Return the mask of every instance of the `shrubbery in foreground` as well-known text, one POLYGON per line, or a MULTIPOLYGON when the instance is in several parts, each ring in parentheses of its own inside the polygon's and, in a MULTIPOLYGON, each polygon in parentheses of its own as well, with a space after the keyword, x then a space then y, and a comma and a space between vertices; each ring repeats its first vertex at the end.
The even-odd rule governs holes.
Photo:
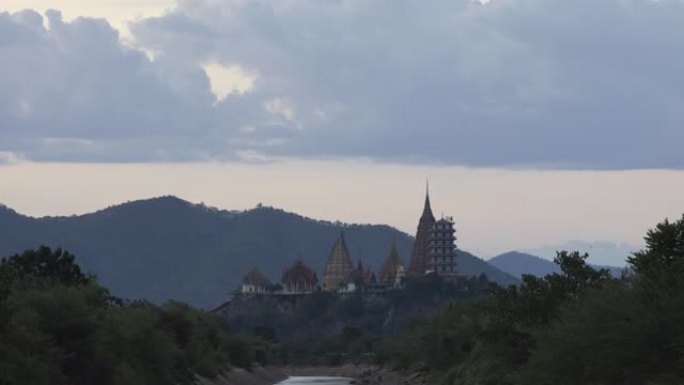
POLYGON ((198 376, 213 377, 227 369, 229 361, 239 365, 248 365, 252 360, 247 342, 233 337, 216 318, 179 303, 174 303, 158 306, 145 302, 126 302, 112 296, 91 277, 83 274, 71 254, 43 247, 0 261, 0 385, 79 384, 87 385, 96 384, 191 384, 198 376))

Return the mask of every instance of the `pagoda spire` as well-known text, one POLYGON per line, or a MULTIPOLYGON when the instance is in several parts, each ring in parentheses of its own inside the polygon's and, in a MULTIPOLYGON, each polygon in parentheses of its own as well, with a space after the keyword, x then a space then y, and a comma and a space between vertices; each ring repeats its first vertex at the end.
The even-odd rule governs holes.
POLYGON ((429 180, 426 180, 426 193, 424 207, 423 212, 421 216, 421 221, 434 221, 435 219, 432 211, 431 206, 429 191, 429 180))
POLYGON ((424 208, 419 221, 413 248, 409 264, 408 273, 415 276, 424 274, 428 268, 428 253, 430 232, 435 221, 435 218, 432 212, 429 193, 429 182, 426 180, 426 194, 424 208))

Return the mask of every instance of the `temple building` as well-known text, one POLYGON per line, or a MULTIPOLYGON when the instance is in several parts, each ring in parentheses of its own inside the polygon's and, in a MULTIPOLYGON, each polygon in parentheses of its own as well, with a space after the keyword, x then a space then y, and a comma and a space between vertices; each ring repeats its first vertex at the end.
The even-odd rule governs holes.
POLYGON ((337 290, 348 283, 353 268, 343 233, 342 233, 335 243, 331 251, 325 270, 322 290, 331 292, 337 290))
POLYGON ((429 271, 434 272, 448 280, 455 280, 457 277, 457 268, 454 223, 452 217, 447 217, 441 219, 434 224, 430 232, 429 255, 429 271))
POLYGON ((397 287, 399 286, 404 275, 404 264, 397 251, 396 246, 396 242, 393 242, 391 251, 382 266, 379 272, 378 283, 385 286, 390 286, 397 287))
POLYGON ((313 292, 317 289, 318 281, 317 275, 315 271, 309 267, 305 265, 301 259, 299 259, 294 264, 294 265, 284 271, 282 277, 282 283, 284 294, 304 294, 313 292))
POLYGON ((375 274, 370 267, 365 267, 360 259, 357 266, 351 273, 346 282, 352 282, 358 287, 372 285, 376 284, 377 280, 375 274))
POLYGON ((429 267, 429 255, 430 235, 432 228, 435 223, 435 218, 432 212, 429 195, 429 189, 426 189, 426 195, 424 207, 418 226, 412 253, 411 256, 408 271, 408 275, 419 276, 425 274, 429 267))
POLYGON ((241 292, 245 294, 260 294, 267 293, 272 284, 268 277, 255 268, 252 268, 244 277, 242 283, 241 292))

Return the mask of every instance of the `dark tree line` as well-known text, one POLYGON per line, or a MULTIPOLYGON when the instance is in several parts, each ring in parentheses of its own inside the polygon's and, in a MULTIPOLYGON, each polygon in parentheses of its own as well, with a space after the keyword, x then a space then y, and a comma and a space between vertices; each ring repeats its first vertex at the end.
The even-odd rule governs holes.
POLYGON ((455 283, 443 281, 439 276, 434 274, 407 280, 402 290, 391 290, 380 294, 361 290, 348 296, 340 297, 336 293, 316 292, 309 295, 293 297, 281 296, 237 296, 220 314, 232 331, 257 338, 261 343, 262 361, 278 365, 331 365, 343 363, 372 363, 379 352, 382 342, 396 333, 401 326, 413 319, 422 319, 436 314, 450 301, 472 299, 482 295, 491 283, 484 276, 467 278, 455 283))
POLYGON ((213 377, 235 365, 249 366, 254 356, 250 342, 233 336, 219 319, 193 309, 181 303, 169 303, 161 307, 145 302, 127 302, 114 297, 104 288, 98 285, 94 277, 83 274, 69 252, 43 247, 0 260, 0 384, 4 385, 153 384, 190 384, 195 382, 198 376, 213 377))
POLYGON ((562 272, 539 278, 525 276, 521 285, 505 288, 493 287, 489 294, 475 300, 456 302, 435 318, 414 323, 385 344, 382 359, 385 364, 430 372, 436 384, 534 384, 547 385, 612 384, 684 384, 684 217, 676 222, 664 221, 646 235, 646 248, 628 258, 630 270, 619 279, 613 278, 604 270, 595 270, 586 264, 587 254, 559 252, 555 260, 562 272))

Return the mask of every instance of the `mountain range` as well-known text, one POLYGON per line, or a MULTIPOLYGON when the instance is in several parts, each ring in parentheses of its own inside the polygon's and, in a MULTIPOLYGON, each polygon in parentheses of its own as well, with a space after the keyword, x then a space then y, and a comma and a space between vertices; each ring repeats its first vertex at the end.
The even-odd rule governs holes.
MULTIPOLYGON (((0 206, 0 256, 6 256, 42 245, 61 247, 75 254, 83 269, 98 276, 99 281, 116 295, 126 298, 162 302, 172 299, 186 302, 196 306, 209 307, 222 301, 238 288, 242 276, 253 267, 259 268, 274 281, 279 281, 283 270, 300 257, 321 274, 334 241, 344 232, 352 257, 377 270, 388 254, 393 241, 406 264, 410 255, 413 237, 387 225, 350 224, 315 220, 274 208, 261 206, 245 211, 227 211, 191 203, 171 196, 129 202, 80 216, 35 218, 19 214, 6 206, 0 206)), ((487 275, 489 279, 503 285, 516 284, 519 279, 467 252, 459 251, 459 270, 466 275, 487 275)))
MULTIPOLYGON (((540 277, 555 273, 560 273, 560 267, 551 261, 534 255, 515 251, 511 251, 492 258, 487 261, 491 265, 512 275, 517 278, 521 278, 523 274, 527 274, 540 277)), ((592 265, 595 269, 603 268, 608 269, 613 276, 618 277, 622 274, 623 268, 612 266, 592 265)))
POLYGON ((570 240, 559 244, 542 246, 529 249, 519 250, 517 251, 551 260, 555 257, 557 250, 567 250, 578 251, 582 253, 589 253, 591 262, 597 265, 626 266, 626 258, 635 252, 644 248, 645 244, 633 244, 621 242, 597 241, 570 240))

